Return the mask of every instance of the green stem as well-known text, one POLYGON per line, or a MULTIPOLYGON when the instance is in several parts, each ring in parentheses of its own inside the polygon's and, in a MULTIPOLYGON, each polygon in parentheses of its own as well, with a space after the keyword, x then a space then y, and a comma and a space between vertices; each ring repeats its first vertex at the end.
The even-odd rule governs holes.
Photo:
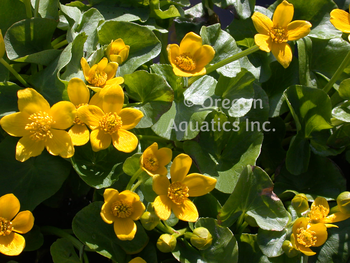
POLYGON ((344 59, 332 77, 323 89, 327 94, 331 89, 340 76, 344 70, 348 65, 350 62, 350 52, 349 52, 344 59))
POLYGON ((54 49, 58 49, 68 44, 68 42, 66 39, 62 41, 53 46, 54 49))
POLYGON ((156 136, 150 135, 137 135, 138 139, 141 140, 148 140, 158 142, 169 142, 169 140, 156 136))
MULTIPOLYGON (((255 45, 243 51, 225 59, 213 65, 208 67, 206 70, 206 74, 209 74, 219 68, 225 65, 237 60, 241 58, 249 55, 259 50, 259 47, 255 45)), ((201 77, 202 76, 198 76, 194 77, 191 77, 189 80, 189 85, 190 85, 195 81, 201 77)))
POLYGON ((65 33, 64 35, 62 35, 58 37, 51 42, 51 46, 54 46, 65 39, 66 37, 65 33))
POLYGON ((308 256, 304 254, 302 256, 302 261, 300 262, 304 263, 308 263, 308 256))
POLYGON ((35 4, 34 17, 38 17, 39 11, 39 6, 40 0, 36 0, 35 4))
POLYGON ((33 14, 32 16, 32 10, 31 1, 29 0, 25 0, 22 2, 24 2, 26 10, 26 14, 28 18, 32 18, 33 14))
POLYGON ((169 226, 163 221, 163 223, 161 222, 160 221, 156 227, 156 228, 160 230, 164 233, 166 233, 171 234, 171 235, 175 233, 174 229, 169 226))
POLYGON ((16 77, 23 85, 27 87, 29 86, 25 80, 8 64, 3 58, 0 58, 0 63, 1 63, 16 77))
POLYGON ((132 186, 136 180, 140 176, 143 171, 141 167, 136 171, 136 172, 131 178, 127 186, 126 185, 126 190, 131 190, 132 186))
POLYGON ((142 180, 138 180, 131 188, 130 191, 134 192, 143 182, 145 180, 140 179, 142 180))

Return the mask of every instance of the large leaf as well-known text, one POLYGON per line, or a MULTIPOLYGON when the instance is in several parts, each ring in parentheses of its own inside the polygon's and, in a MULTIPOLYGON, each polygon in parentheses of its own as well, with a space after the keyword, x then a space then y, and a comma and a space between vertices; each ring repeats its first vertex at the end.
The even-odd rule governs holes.
POLYGON ((245 1, 237 0, 213 0, 213 3, 222 8, 226 8, 233 5, 239 17, 244 19, 250 17, 254 10, 256 0, 243 0, 245 1))
POLYGON ((130 46, 130 51, 128 59, 120 66, 118 71, 120 76, 133 73, 138 67, 154 58, 160 54, 161 48, 161 44, 153 32, 149 29, 131 22, 117 21, 106 21, 101 27, 98 33, 99 39, 99 43, 102 45, 108 45, 113 40, 120 38, 125 42, 125 44, 130 46))
POLYGON ((35 9, 35 4, 39 1, 39 7, 38 12, 42 18, 48 18, 58 20, 58 10, 59 0, 35 0, 31 0, 32 5, 35 9))
POLYGON ((235 222, 239 215, 246 213, 250 216, 254 218, 259 227, 265 230, 282 231, 288 223, 289 219, 287 211, 286 211, 282 202, 273 191, 273 184, 270 178, 261 168, 257 167, 247 166, 242 172, 234 189, 229 198, 223 206, 219 213, 219 219, 223 222, 222 225, 229 226, 235 222))
POLYGON ((0 143, 0 165, 1 169, 0 174, 0 196, 9 193, 13 193, 20 201, 22 210, 33 210, 36 206, 56 193, 60 188, 70 173, 71 167, 68 162, 59 157, 52 156, 44 150, 42 154, 37 157, 33 157, 22 163, 15 159, 15 152, 17 140, 18 139, 8 136, 0 143))
POLYGON ((16 22, 20 21, 21 20, 27 18, 26 13, 26 9, 24 3, 20 0, 2 0, 0 3, 1 16, 0 17, 0 28, 4 36, 8 28, 16 22))
POLYGON ((0 117, 7 115, 14 112, 18 111, 18 107, 17 102, 18 101, 17 96, 17 91, 23 88, 11 82, 6 82, 4 83, 0 83, 0 117))
POLYGON ((81 262, 78 255, 77 254, 72 243, 68 239, 64 238, 60 238, 53 243, 50 248, 50 252, 52 256, 52 259, 54 263, 77 263, 81 262))

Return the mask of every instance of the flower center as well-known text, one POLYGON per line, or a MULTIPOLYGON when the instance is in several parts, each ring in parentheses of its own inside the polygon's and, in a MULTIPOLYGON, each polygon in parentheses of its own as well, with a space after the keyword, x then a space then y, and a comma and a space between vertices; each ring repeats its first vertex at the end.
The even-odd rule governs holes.
POLYGON ((317 206, 313 206, 311 209, 311 210, 308 215, 310 222, 316 224, 314 223, 319 223, 323 221, 323 220, 327 214, 327 210, 323 205, 319 205, 317 206))
POLYGON ((270 36, 273 42, 277 43, 281 43, 286 42, 288 41, 287 30, 285 28, 273 27, 272 27, 269 32, 269 36, 270 36))
POLYGON ((122 122, 121 117, 120 117, 115 113, 111 113, 111 112, 106 114, 100 119, 99 124, 101 128, 102 129, 107 133, 111 134, 115 133, 118 129, 122 127, 122 122))
POLYGON ((5 236, 9 235, 12 231, 13 230, 12 223, 12 222, 1 217, 0 218, 0 236, 5 236))
POLYGON ((130 217, 133 212, 133 206, 129 203, 125 201, 117 201, 112 204, 112 214, 117 217, 122 218, 126 218, 130 217))
POLYGON ((185 54, 180 55, 175 58, 175 61, 176 65, 185 71, 191 71, 195 69, 196 69, 196 64, 194 60, 192 59, 190 55, 185 53, 185 54))
POLYGON ((297 242, 300 244, 305 246, 306 247, 310 247, 315 245, 317 241, 316 233, 317 232, 302 228, 298 228, 297 231, 297 242))
POLYGON ((51 125, 52 125, 56 122, 45 112, 40 112, 34 113, 29 116, 28 121, 32 121, 26 125, 25 128, 27 130, 31 133, 30 137, 31 139, 36 141, 45 140, 48 138, 52 138, 54 136, 53 135, 50 129, 51 129, 51 125))
POLYGON ((155 172, 159 167, 159 163, 157 159, 153 156, 146 156, 143 163, 145 168, 150 171, 153 172, 155 172))
POLYGON ((103 70, 102 72, 98 70, 96 70, 93 76, 93 77, 90 82, 91 84, 97 87, 101 87, 101 86, 105 85, 105 84, 107 80, 107 72, 106 74, 103 70))
POLYGON ((189 194, 188 195, 189 190, 187 186, 180 182, 175 182, 171 184, 170 185, 168 188, 168 196, 175 204, 179 205, 181 204, 188 198, 189 194))

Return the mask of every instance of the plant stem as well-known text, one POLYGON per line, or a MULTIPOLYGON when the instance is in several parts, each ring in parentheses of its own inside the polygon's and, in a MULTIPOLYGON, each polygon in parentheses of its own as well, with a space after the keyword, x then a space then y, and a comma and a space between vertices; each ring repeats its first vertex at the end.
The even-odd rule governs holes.
POLYGON ((28 87, 28 85, 26 81, 9 65, 3 58, 0 58, 0 63, 1 63, 16 77, 24 86, 28 87))
POLYGON ((26 10, 26 14, 28 18, 32 18, 33 14, 32 16, 32 10, 31 1, 29 0, 25 0, 22 2, 24 2, 26 10))
MULTIPOLYGON (((206 70, 206 74, 208 74, 225 65, 237 60, 241 58, 249 55, 259 50, 259 47, 255 45, 243 51, 225 59, 221 61, 220 61, 213 65, 208 67, 206 70)), ((195 77, 191 77, 188 84, 190 85, 195 81, 201 77, 202 76, 197 76, 195 77)))
POLYGON ((327 94, 331 89, 342 73, 345 68, 346 67, 347 67, 350 62, 350 52, 349 52, 344 59, 332 77, 323 89, 327 94))
POLYGON ((39 12, 39 8, 40 0, 36 0, 35 4, 34 17, 38 17, 39 12))
POLYGON ((68 42, 66 39, 62 41, 61 42, 56 44, 56 45, 53 46, 54 49, 58 49, 68 44, 68 42))
POLYGON ((308 256, 304 254, 302 256, 302 263, 308 263, 308 256))
POLYGON ((126 187, 126 190, 131 190, 132 186, 136 180, 140 176, 143 171, 141 167, 136 171, 136 172, 131 178, 126 187))
POLYGON ((130 191, 134 192, 143 182, 142 178, 141 180, 139 180, 131 187, 130 191))
POLYGON ((53 47, 54 46, 65 39, 66 37, 66 35, 64 34, 60 36, 55 39, 51 42, 51 46, 53 47))

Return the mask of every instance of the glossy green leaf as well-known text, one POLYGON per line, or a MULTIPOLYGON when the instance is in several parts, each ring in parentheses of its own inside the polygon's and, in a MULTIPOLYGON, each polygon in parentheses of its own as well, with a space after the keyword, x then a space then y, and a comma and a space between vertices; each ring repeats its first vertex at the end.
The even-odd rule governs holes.
POLYGON ((43 245, 44 241, 44 237, 40 230, 40 227, 36 225, 34 225, 32 229, 28 232, 24 234, 23 235, 26 241, 26 245, 24 251, 33 251, 37 250, 43 245))
POLYGON ((242 172, 234 189, 229 198, 223 206, 219 213, 219 219, 224 223, 222 225, 231 226, 237 218, 237 214, 239 215, 245 213, 254 218, 261 229, 265 230, 282 231, 285 227, 289 220, 288 214, 281 201, 273 191, 273 184, 270 178, 261 168, 257 167, 247 166, 242 172))
POLYGON ((339 86, 338 90, 337 90, 341 98, 348 100, 350 99, 350 79, 346 79, 342 81, 339 86))
POLYGON ((103 202, 94 202, 80 210, 73 219, 72 228, 75 235, 86 245, 91 249, 104 256, 118 262, 122 263, 126 262, 126 254, 135 254, 142 250, 148 244, 148 237, 141 224, 137 222, 137 231, 133 240, 129 241, 122 241, 118 239, 113 229, 113 224, 108 224, 103 221, 100 215, 101 209, 103 202))
POLYGON ((348 122, 337 129, 329 138, 326 144, 333 148, 344 148, 350 145, 350 136, 349 138, 350 130, 350 125, 348 122))
POLYGON ((81 262, 79 257, 76 252, 73 245, 68 239, 64 238, 60 238, 53 243, 50 248, 50 252, 52 256, 52 259, 54 263, 79 263, 81 262))
POLYGON ((16 22, 28 18, 26 15, 26 11, 24 3, 20 0, 2 0, 0 3, 1 16, 0 17, 0 28, 2 32, 3 36, 4 36, 8 28, 16 22))
POLYGON ((154 58, 160 54, 161 48, 161 44, 153 32, 149 29, 131 22, 117 21, 106 21, 101 27, 98 33, 99 41, 100 45, 108 45, 113 40, 117 38, 122 38, 126 45, 130 45, 130 50, 128 59, 119 67, 118 74, 122 76, 133 73, 138 67, 154 58))
POLYGON ((256 0, 247 0, 243 1, 229 0, 213 0, 213 3, 218 6, 222 8, 226 8, 233 5, 239 17, 243 19, 248 18, 251 16, 254 10, 256 0))
MULTIPOLYGON (((312 56, 311 58, 312 52, 312 41, 309 37, 305 37, 303 38, 298 40, 297 42, 299 65, 299 74, 300 84, 304 86, 315 88, 317 88, 317 86, 316 79, 314 74, 311 70, 311 65, 312 56)), ((298 72, 295 69, 294 72, 298 72)), ((297 83, 292 83, 295 84, 297 83)))
POLYGON ((286 167, 289 172, 295 175, 298 175, 307 171, 309 163, 310 156, 310 152, 311 152, 308 139, 306 139, 299 133, 291 139, 290 145, 287 152, 286 159, 286 167))
POLYGON ((10 114, 10 113, 18 111, 18 107, 17 102, 18 100, 17 95, 17 91, 21 89, 23 89, 22 88, 14 83, 10 82, 6 82, 4 83, 0 83, 0 117, 10 114))
POLYGON ((334 108, 333 108, 332 112, 332 116, 338 119, 339 120, 346 122, 350 122, 350 101, 344 101, 346 102, 342 103, 334 108))
POLYGON ((37 157, 33 157, 22 163, 15 159, 15 150, 18 139, 13 137, 7 136, 0 144, 0 165, 1 169, 0 186, 0 196, 8 193, 12 193, 20 200, 21 206, 21 210, 32 210, 45 200, 53 195, 59 190, 69 174, 71 167, 68 162, 59 157, 50 155, 45 149, 42 154, 37 157))
POLYGON ((173 90, 177 90, 177 88, 181 88, 183 85, 183 78, 175 75, 173 71, 173 69, 171 65, 163 64, 154 64, 150 67, 153 72, 164 77, 167 82, 169 86, 171 86, 173 90))
POLYGON ((31 3, 34 8, 35 8, 35 4, 39 1, 39 8, 38 12, 42 18, 48 18, 58 20, 58 16, 59 18, 58 12, 59 0, 31 0, 31 3))
POLYGON ((270 257, 277 257, 283 254, 284 252, 282 249, 283 242, 286 240, 287 234, 287 229, 283 229, 282 231, 269 231, 261 229, 258 230, 257 240, 258 246, 265 256, 270 257))
POLYGON ((124 173, 130 176, 133 176, 140 168, 140 158, 142 154, 138 153, 135 154, 127 158, 124 162, 122 168, 124 173))

